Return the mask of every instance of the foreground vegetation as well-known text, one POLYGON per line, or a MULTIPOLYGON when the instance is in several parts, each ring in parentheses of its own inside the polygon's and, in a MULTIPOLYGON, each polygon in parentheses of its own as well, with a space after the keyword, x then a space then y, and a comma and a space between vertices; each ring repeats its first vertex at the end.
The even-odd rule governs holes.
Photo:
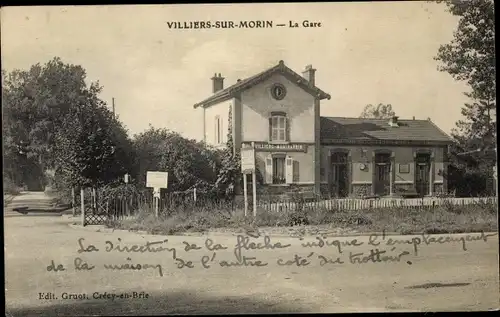
POLYGON ((400 234, 433 233, 458 233, 486 231, 494 231, 498 230, 497 217, 497 207, 493 204, 478 204, 466 206, 456 206, 448 205, 430 209, 419 208, 411 209, 383 208, 358 211, 330 211, 320 208, 313 210, 300 210, 285 212, 272 212, 260 209, 256 218, 251 215, 245 217, 242 210, 238 209, 234 211, 228 206, 209 206, 205 205, 201 206, 194 205, 189 209, 185 207, 172 210, 165 210, 157 219, 151 210, 143 209, 133 218, 118 220, 110 220, 106 223, 108 227, 133 231, 145 231, 151 234, 171 235, 192 232, 223 231, 237 232, 259 230, 269 233, 310 233, 314 234, 319 231, 336 229, 340 228, 346 231, 362 233, 387 231, 400 234))

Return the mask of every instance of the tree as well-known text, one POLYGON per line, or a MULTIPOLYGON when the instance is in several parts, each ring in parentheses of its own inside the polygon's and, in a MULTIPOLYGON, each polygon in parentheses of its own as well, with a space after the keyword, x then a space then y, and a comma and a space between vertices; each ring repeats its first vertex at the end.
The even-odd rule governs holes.
POLYGON ((360 118, 368 118, 387 119, 392 117, 395 116, 395 112, 393 111, 392 106, 391 104, 384 104, 380 103, 380 104, 376 106, 376 107, 371 104, 368 104, 364 109, 361 115, 360 114, 360 118))
POLYGON ((57 154, 56 163, 57 171, 62 179, 65 186, 75 186, 96 187, 111 183, 122 176, 133 168, 133 161, 134 155, 131 142, 127 137, 127 133, 118 121, 113 118, 113 114, 106 108, 101 107, 100 105, 89 102, 73 108, 60 128, 55 134, 55 145, 52 151, 57 154))
POLYGON ((169 173, 169 188, 173 191, 183 191, 195 188, 202 190, 208 190, 212 189, 216 180, 218 167, 220 164, 217 152, 201 142, 184 138, 180 134, 164 129, 157 129, 151 126, 144 132, 134 136, 133 143, 135 154, 137 152, 135 177, 138 181, 139 185, 145 185, 147 171, 164 171, 169 173))
POLYGON ((235 186, 239 184, 241 171, 241 166, 240 155, 234 150, 234 146, 232 134, 232 108, 230 105, 229 109, 228 122, 228 130, 226 146, 221 154, 222 157, 220 170, 218 171, 217 180, 215 184, 216 189, 222 194, 226 196, 232 196, 236 194, 236 190, 235 186))
POLYGON ((438 67, 438 70, 449 73, 454 79, 466 82, 470 89, 465 95, 471 100, 462 107, 463 119, 458 121, 452 135, 456 141, 452 152, 468 152, 480 149, 481 151, 470 155, 477 164, 468 164, 456 156, 453 162, 459 170, 463 170, 466 173, 473 172, 482 174, 486 178, 490 177, 496 161, 496 154, 494 150, 496 146, 496 74, 495 51, 495 28, 494 3, 490 0, 443 0, 451 14, 459 17, 458 26, 450 43, 440 46, 435 59, 441 63, 438 67))
POLYGON ((57 57, 42 65, 38 64, 31 66, 29 70, 14 70, 9 73, 2 71, 3 132, 10 161, 11 174, 21 174, 23 166, 19 163, 23 160, 35 163, 41 171, 51 169, 56 171, 60 179, 65 181, 58 186, 66 189, 72 185, 98 184, 114 177, 129 165, 127 161, 131 147, 126 131, 118 120, 115 120, 103 101, 98 96, 102 89, 98 82, 86 84, 86 71, 79 65, 65 64, 57 57), (23 151, 18 151, 19 146, 23 146, 23 151), (24 154, 20 157, 15 157, 20 152, 24 154))

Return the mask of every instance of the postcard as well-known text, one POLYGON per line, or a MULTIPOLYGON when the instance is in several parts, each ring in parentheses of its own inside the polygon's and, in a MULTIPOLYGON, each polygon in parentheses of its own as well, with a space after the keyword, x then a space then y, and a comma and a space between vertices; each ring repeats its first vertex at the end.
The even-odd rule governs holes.
POLYGON ((1 8, 2 114, 6 316, 163 315, 177 314, 310 313, 480 311, 499 310, 498 199, 496 147, 496 99, 495 26, 492 0, 374 2, 54 6, 9 6, 1 8))

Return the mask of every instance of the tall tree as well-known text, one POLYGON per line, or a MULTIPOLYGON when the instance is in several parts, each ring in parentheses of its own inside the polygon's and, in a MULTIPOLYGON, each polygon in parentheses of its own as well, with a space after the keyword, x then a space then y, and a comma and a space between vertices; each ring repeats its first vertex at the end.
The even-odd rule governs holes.
MULTIPOLYGON (((102 89, 98 82, 87 84, 86 73, 82 66, 63 63, 61 59, 56 57, 43 65, 39 64, 31 66, 29 70, 14 70, 9 73, 2 71, 2 98, 4 114, 3 119, 3 131, 9 153, 22 153, 29 162, 35 162, 41 170, 54 169, 68 181, 84 184, 97 183, 116 176, 116 170, 124 169, 130 141, 122 124, 113 118, 105 103, 98 96, 102 89)), ((12 156, 11 169, 21 170, 20 162, 12 156)))
POLYGON ((240 175, 241 173, 241 164, 239 152, 234 151, 234 145, 232 129, 233 116, 232 115, 232 107, 229 105, 228 116, 228 127, 226 147, 221 151, 221 167, 218 172, 217 179, 215 187, 219 192, 227 197, 230 197, 236 194, 238 189, 237 184, 239 184, 241 179, 240 175))
POLYGON ((485 173, 490 173, 496 160, 495 150, 496 146, 496 74, 495 51, 495 28, 494 5, 493 0, 443 0, 451 14, 459 17, 458 25, 451 42, 441 46, 435 59, 441 63, 438 69, 448 73, 457 80, 466 82, 471 90, 464 93, 471 100, 462 107, 463 119, 458 121, 452 133, 457 142, 457 151, 465 152, 480 149, 482 150, 472 155, 479 164, 476 168, 485 173))
POLYGON ((360 118, 368 118, 387 119, 392 117, 395 116, 395 112, 393 111, 392 106, 391 104, 383 104, 381 103, 376 106, 369 104, 366 106, 360 116, 360 118))

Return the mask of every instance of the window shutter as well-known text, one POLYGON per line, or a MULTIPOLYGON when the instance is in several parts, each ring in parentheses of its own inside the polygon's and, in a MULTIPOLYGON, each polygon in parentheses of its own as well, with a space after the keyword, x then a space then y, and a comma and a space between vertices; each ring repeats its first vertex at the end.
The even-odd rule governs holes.
POLYGON ((269 141, 272 141, 272 117, 269 117, 269 141))
POLYGON ((293 161, 293 181, 294 183, 298 183, 300 179, 299 172, 299 162, 297 161, 293 161))
POLYGON ((286 183, 289 184, 293 183, 293 161, 292 157, 288 156, 286 158, 286 172, 285 170, 286 176, 286 183))
POLYGON ((288 118, 285 118, 285 140, 288 142, 290 142, 290 121, 292 121, 288 118))
POLYGON ((223 127, 223 121, 219 116, 219 130, 220 128, 219 137, 219 141, 220 143, 224 143, 224 135, 223 130, 224 132, 223 127))
POLYGON ((218 117, 215 117, 214 126, 214 143, 217 144, 218 144, 218 117))
POLYGON ((268 155, 266 159, 265 172, 265 182, 268 184, 272 184, 273 180, 273 160, 271 155, 268 155))

